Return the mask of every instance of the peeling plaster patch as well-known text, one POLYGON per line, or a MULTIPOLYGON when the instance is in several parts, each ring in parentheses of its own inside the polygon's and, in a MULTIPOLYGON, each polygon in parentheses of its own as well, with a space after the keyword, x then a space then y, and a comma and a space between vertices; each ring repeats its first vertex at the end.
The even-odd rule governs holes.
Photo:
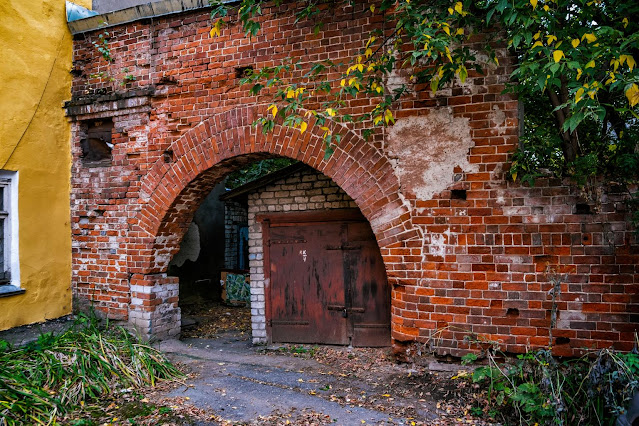
POLYGON ((180 250, 175 255, 169 264, 180 267, 184 264, 186 260, 195 261, 198 259, 200 252, 200 234, 198 225, 192 221, 180 245, 180 250))
POLYGON ((428 116, 399 119, 390 130, 388 140, 387 149, 390 156, 394 157, 393 166, 400 180, 402 188, 415 194, 419 200, 427 200, 448 187, 453 180, 455 166, 459 166, 465 172, 478 171, 477 165, 470 164, 468 160, 468 150, 474 146, 467 118, 453 117, 451 110, 447 108, 433 110, 428 116))
MULTIPOLYGON (((372 229, 375 230, 382 229, 398 217, 398 213, 397 203, 392 203, 394 204, 387 205, 382 209, 376 212, 375 216, 370 219, 370 224, 372 229)), ((410 212, 413 208, 410 202, 404 196, 401 192, 398 194, 402 204, 406 210, 404 211, 410 212)))
POLYGON ((490 114, 490 120, 498 130, 499 134, 504 134, 506 131, 506 116, 505 112, 500 109, 497 105, 494 105, 490 114))
POLYGON ((446 252, 445 243, 445 236, 442 234, 432 234, 430 240, 429 252, 433 255, 444 257, 446 252))
POLYGON ((475 84, 472 78, 468 78, 463 83, 457 75, 455 77, 454 87, 460 87, 462 90, 464 95, 473 95, 478 93, 479 86, 475 84))
POLYGON ((561 311, 559 317, 557 324, 557 328, 564 329, 570 329, 571 321, 587 321, 586 315, 579 311, 570 310, 568 311, 561 311))
POLYGON ((451 252, 450 248, 448 245, 452 234, 449 228, 441 234, 435 233, 424 233, 422 241, 423 248, 422 249, 422 261, 426 261, 426 253, 434 256, 445 257, 446 254, 451 252))
POLYGON ((383 210, 380 210, 376 216, 371 218, 370 223, 372 229, 374 230, 381 229, 397 217, 396 211, 394 206, 384 206, 383 210))
POLYGON ((391 92, 396 89, 398 89, 404 86, 408 89, 407 93, 414 93, 413 87, 411 83, 404 77, 394 68, 387 76, 385 84, 387 89, 391 92))

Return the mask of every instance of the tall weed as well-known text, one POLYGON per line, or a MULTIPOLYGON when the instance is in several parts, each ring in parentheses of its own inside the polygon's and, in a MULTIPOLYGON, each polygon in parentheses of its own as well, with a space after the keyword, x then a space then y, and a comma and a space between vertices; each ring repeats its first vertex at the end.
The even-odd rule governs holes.
MULTIPOLYGON (((516 360, 508 362, 496 361, 504 355, 498 353, 497 347, 487 350, 488 365, 477 367, 472 376, 472 382, 483 384, 485 389, 485 405, 476 409, 507 424, 538 425, 613 425, 617 416, 625 412, 635 392, 639 391, 639 356, 636 352, 626 353, 603 349, 576 359, 561 360, 554 357, 549 349, 533 351, 518 356, 516 360)), ((469 353, 465 358, 466 363, 474 361, 477 357, 469 353)))
POLYGON ((56 417, 72 411, 85 403, 107 397, 122 389, 153 385, 159 380, 176 378, 182 374, 158 351, 140 342, 121 327, 101 327, 94 317, 80 315, 71 329, 58 335, 44 333, 34 342, 19 348, 13 348, 5 342, 0 342, 0 426, 18 424, 50 424, 55 422, 56 417))

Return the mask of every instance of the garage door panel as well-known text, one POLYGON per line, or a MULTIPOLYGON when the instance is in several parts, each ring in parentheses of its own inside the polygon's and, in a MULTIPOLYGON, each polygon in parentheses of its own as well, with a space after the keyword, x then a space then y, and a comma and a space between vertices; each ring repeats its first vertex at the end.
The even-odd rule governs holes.
POLYGON ((373 233, 367 221, 348 224, 347 247, 357 247, 357 250, 346 250, 344 254, 346 270, 350 280, 349 289, 352 308, 352 346, 388 346, 390 342, 390 288, 387 281, 385 268, 373 233))
POLYGON ((271 323, 271 341, 276 342, 303 343, 318 343, 361 346, 388 346, 390 342, 390 291, 387 283, 384 266, 373 234, 367 222, 342 222, 337 220, 318 223, 280 223, 268 229, 269 241, 271 323))
POLYGON ((344 304, 344 286, 343 279, 333 266, 341 261, 339 253, 325 250, 326 243, 340 237, 340 227, 334 224, 329 225, 285 226, 272 228, 270 246, 271 288, 272 317, 271 324, 272 340, 276 342, 309 343, 348 344, 348 339, 345 320, 339 312, 328 311, 327 305, 344 304))

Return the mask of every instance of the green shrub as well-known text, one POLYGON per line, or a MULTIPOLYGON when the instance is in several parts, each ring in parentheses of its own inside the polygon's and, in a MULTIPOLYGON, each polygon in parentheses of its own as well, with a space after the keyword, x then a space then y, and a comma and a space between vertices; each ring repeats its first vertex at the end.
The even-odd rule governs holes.
MULTIPOLYGON (((503 416, 500 420, 507 424, 542 425, 612 425, 618 415, 624 413, 635 392, 639 390, 639 356, 635 353, 622 353, 606 349, 575 359, 559 360, 552 356, 551 351, 547 349, 529 352, 519 356, 512 362, 497 362, 498 349, 492 348, 487 353, 488 365, 477 367, 472 376, 472 382, 485 385, 485 407, 475 407, 474 413, 482 412, 492 417, 503 416)), ((473 361, 473 356, 468 356, 465 361, 473 361)))

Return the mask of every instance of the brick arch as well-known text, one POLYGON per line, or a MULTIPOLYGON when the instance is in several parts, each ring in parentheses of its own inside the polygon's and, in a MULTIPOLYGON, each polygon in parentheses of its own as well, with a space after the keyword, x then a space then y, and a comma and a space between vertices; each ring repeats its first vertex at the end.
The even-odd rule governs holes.
POLYGON ((303 162, 328 176, 352 198, 370 223, 381 248, 397 241, 417 235, 418 231, 412 226, 410 210, 400 197, 399 181, 388 159, 375 147, 344 127, 335 128, 342 136, 342 141, 330 158, 325 158, 322 131, 313 125, 304 133, 279 125, 267 136, 251 125, 258 113, 257 107, 244 107, 216 114, 202 122, 171 144, 174 159, 170 164, 159 158, 141 183, 141 197, 146 201, 138 217, 136 229, 146 235, 145 242, 151 243, 145 260, 140 263, 138 256, 130 271, 142 274, 164 273, 172 256, 179 250, 179 243, 201 201, 225 175, 255 160, 275 156, 287 157, 303 162))

